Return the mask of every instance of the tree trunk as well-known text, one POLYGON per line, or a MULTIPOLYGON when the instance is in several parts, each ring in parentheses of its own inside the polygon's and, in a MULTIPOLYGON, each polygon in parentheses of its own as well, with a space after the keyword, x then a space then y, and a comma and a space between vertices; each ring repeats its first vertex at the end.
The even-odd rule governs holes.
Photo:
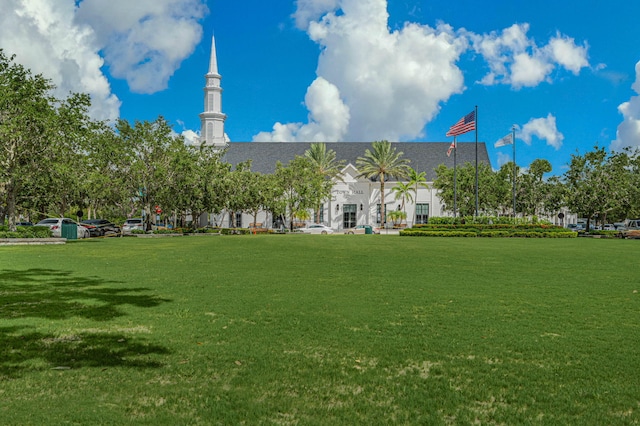
POLYGON ((384 173, 381 173, 380 178, 380 187, 381 195, 380 193, 381 205, 381 222, 384 229, 386 226, 386 215, 385 194, 385 178, 384 173))
POLYGON ((16 231, 16 223, 15 219, 16 211, 15 213, 16 203, 16 190, 15 185, 11 178, 6 186, 7 202, 7 209, 8 223, 9 231, 14 232, 16 231))

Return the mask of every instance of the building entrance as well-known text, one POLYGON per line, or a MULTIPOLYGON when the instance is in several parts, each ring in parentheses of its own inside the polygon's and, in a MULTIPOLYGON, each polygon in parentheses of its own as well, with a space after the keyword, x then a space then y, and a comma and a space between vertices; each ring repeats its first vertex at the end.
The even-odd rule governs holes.
POLYGON ((343 229, 347 229, 355 227, 357 223, 357 204, 343 204, 343 229))

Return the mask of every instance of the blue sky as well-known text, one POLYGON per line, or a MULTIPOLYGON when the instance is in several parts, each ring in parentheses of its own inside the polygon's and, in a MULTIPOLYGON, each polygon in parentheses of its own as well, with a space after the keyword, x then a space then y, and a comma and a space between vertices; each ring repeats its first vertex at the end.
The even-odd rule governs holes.
MULTIPOLYGON (((90 92, 94 100, 93 116, 106 119, 153 120, 160 114, 174 124, 177 133, 199 131, 199 114, 203 108, 203 87, 211 45, 211 34, 215 34, 223 91, 223 112, 227 113, 226 132, 232 141, 275 140, 371 141, 381 139, 396 141, 451 141, 445 135, 448 128, 478 105, 478 140, 486 142, 494 169, 512 158, 511 147, 494 148, 493 144, 517 125, 517 162, 524 167, 537 158, 549 159, 556 175, 564 172, 572 154, 590 151, 596 143, 611 149, 640 145, 639 49, 640 29, 636 24, 640 3, 626 1, 566 0, 561 2, 548 0, 436 1, 414 0, 287 0, 272 1, 164 0, 0 0, 4 11, 0 19, 0 47, 19 56, 16 60, 52 79, 62 94, 74 91, 90 92)), ((474 133, 459 136, 459 141, 475 141, 474 133)))

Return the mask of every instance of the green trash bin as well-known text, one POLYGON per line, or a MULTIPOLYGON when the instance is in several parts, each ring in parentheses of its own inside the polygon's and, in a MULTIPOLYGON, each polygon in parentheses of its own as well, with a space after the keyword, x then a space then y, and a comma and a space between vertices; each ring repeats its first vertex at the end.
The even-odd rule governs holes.
POLYGON ((68 240, 76 240, 77 238, 77 225, 74 223, 62 223, 61 226, 61 236, 62 238, 66 238, 68 240))
POLYGON ((369 225, 365 226, 365 234, 373 234, 373 230, 372 226, 367 226, 369 225))

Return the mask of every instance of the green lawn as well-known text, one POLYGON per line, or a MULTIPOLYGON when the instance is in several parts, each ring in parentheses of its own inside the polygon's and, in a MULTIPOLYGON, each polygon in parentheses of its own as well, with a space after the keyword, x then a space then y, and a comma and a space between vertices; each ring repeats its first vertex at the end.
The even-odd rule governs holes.
POLYGON ((68 424, 231 425, 240 424, 307 425, 322 424, 542 424, 609 425, 640 424, 640 245, 638 241, 586 239, 473 239, 372 236, 259 235, 255 236, 213 236, 147 239, 129 238, 80 241, 60 246, 0 247, 0 424, 68 424))

